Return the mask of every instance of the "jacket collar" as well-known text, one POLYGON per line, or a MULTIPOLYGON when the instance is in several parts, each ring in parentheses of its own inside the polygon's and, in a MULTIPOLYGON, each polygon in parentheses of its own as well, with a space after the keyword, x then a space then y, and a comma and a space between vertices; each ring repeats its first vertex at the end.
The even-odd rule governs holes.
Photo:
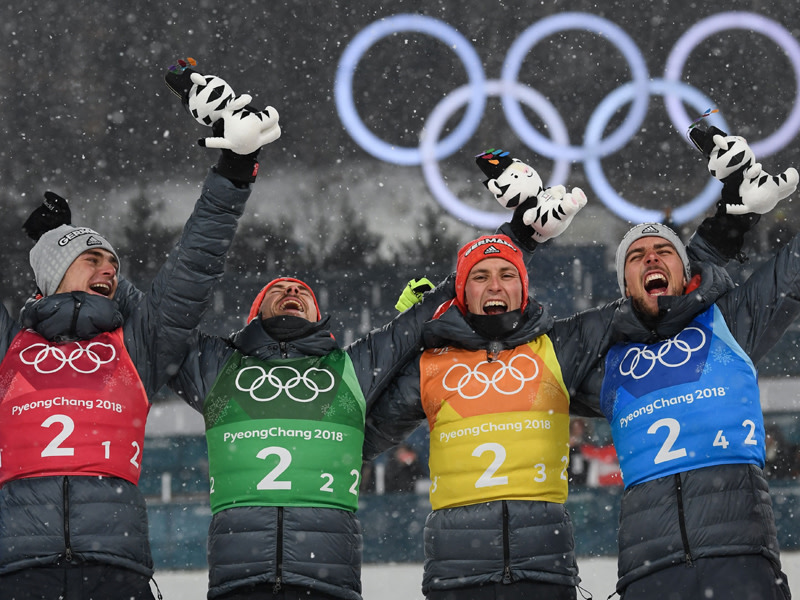
POLYGON ((284 344, 285 349, 292 354, 308 356, 324 356, 340 347, 328 328, 330 317, 326 317, 320 321, 313 323, 299 317, 289 318, 276 317, 265 320, 258 318, 253 320, 241 330, 233 334, 230 339, 231 344, 243 354, 263 359, 273 358, 277 346, 284 344))
POLYGON ((455 305, 447 309, 439 318, 426 322, 423 328, 423 343, 426 348, 453 346, 470 350, 486 349, 496 351, 515 347, 528 342, 548 332, 552 327, 553 319, 545 308, 530 296, 527 305, 522 314, 521 323, 516 327, 510 328, 506 336, 500 339, 491 339, 475 330, 470 324, 468 320, 455 305))

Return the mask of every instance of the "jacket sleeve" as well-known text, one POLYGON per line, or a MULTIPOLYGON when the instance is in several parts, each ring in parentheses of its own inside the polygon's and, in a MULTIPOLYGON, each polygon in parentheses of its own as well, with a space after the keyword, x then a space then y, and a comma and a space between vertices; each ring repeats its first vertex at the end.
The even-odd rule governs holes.
POLYGON ((4 358, 10 346, 13 339, 20 330, 19 324, 10 316, 4 304, 0 301, 0 362, 4 358))
POLYGON ((800 313, 800 233, 772 257, 756 269, 747 281, 719 299, 717 303, 734 337, 754 362, 758 362, 775 344, 800 313))
POLYGON ((603 306, 586 310, 568 318, 556 320, 550 333, 562 371, 562 375, 570 397, 570 414, 584 416, 602 416, 599 400, 602 377, 597 377, 597 372, 602 373, 602 363, 608 350, 614 344, 614 318, 617 313, 621 300, 603 306))
POLYGON ((420 353, 422 346, 422 331, 424 323, 432 318, 437 308, 444 302, 454 298, 454 276, 450 275, 434 289, 424 294, 422 301, 397 316, 387 324, 350 344, 346 350, 353 362, 360 387, 365 396, 368 409, 375 396, 381 393, 389 382, 407 362, 420 353))
POLYGON ((363 460, 371 460, 386 450, 398 444, 408 437, 426 418, 420 399, 420 385, 419 356, 407 363, 381 394, 376 397, 367 407, 363 453, 363 460))
POLYGON ((535 251, 539 244, 531 238, 524 240, 519 239, 514 233, 509 222, 505 222, 498 228, 497 232, 507 236, 513 241, 516 246, 522 250, 524 260, 530 281, 534 281, 533 260, 535 251))
POLYGON ((180 239, 157 274, 148 292, 133 309, 124 326, 126 348, 130 354, 149 395, 157 391, 178 368, 185 355, 191 331, 198 325, 203 314, 210 303, 213 288, 224 272, 225 259, 250 192, 250 188, 238 188, 227 179, 211 171, 208 176, 192 213, 185 225, 180 239))
POLYGON ((724 267, 730 260, 734 258, 743 263, 746 255, 741 251, 744 245, 745 237, 750 230, 760 219, 761 215, 750 213, 739 215, 728 215, 718 202, 718 208, 715 214, 703 220, 692 237, 687 248, 687 252, 691 261, 707 262, 724 267))
POLYGON ((190 336, 186 353, 178 371, 167 383, 168 387, 190 406, 195 410, 202 413, 204 402, 223 367, 233 351, 223 338, 209 335, 195 329, 190 336))

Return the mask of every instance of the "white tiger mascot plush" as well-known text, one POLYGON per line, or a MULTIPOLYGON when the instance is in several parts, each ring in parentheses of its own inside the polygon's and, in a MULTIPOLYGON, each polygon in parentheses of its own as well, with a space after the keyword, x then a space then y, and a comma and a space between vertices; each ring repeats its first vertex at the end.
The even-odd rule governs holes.
POLYGON ((727 214, 738 215, 751 213, 765 214, 772 210, 779 201, 794 193, 800 180, 800 176, 795 168, 789 168, 779 175, 773 177, 763 170, 761 164, 757 162, 753 152, 745 139, 740 136, 730 136, 713 126, 706 130, 699 128, 690 130, 690 139, 708 159, 708 170, 712 176, 724 183, 723 198, 727 214))
POLYGON ((211 148, 228 149, 238 154, 247 155, 280 137, 279 116, 277 111, 269 105, 263 111, 250 106, 252 98, 248 93, 237 97, 232 88, 221 78, 211 75, 204 75, 192 69, 197 63, 189 57, 187 61, 179 60, 177 65, 173 65, 166 74, 165 80, 169 89, 179 97, 187 110, 200 124, 213 127, 215 132, 222 134, 198 140, 199 145, 211 148))
POLYGON ((565 231, 574 217, 587 203, 587 197, 581 189, 576 187, 568 194, 563 184, 544 189, 540 176, 532 167, 511 156, 508 152, 500 149, 490 149, 476 156, 476 162, 488 179, 482 182, 503 207, 515 211, 511 224, 515 234, 522 240, 528 237, 539 244, 556 237, 565 231))

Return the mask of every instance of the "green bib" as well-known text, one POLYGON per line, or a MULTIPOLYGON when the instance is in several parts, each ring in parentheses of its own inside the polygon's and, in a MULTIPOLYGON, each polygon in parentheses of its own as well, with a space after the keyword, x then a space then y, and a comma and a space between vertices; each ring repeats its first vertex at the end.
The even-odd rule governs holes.
POLYGON ((264 361, 235 352, 220 373, 205 402, 203 411, 208 446, 211 508, 213 513, 236 506, 305 506, 328 507, 355 511, 357 506, 365 422, 365 399, 357 381, 352 362, 345 352, 337 350, 325 356, 264 361))

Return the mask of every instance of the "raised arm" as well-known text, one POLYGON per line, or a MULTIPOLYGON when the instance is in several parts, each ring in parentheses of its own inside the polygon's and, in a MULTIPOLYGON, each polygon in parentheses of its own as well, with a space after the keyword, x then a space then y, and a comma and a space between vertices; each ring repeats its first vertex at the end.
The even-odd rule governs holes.
POLYGON ((273 141, 280 134, 277 111, 270 107, 258 112, 249 108, 250 96, 235 96, 229 86, 216 77, 202 75, 187 67, 171 69, 166 78, 169 87, 179 95, 190 113, 205 125, 211 125, 214 137, 199 140, 200 145, 222 148, 218 162, 208 175, 194 209, 186 223, 179 241, 156 276, 147 294, 133 309, 124 327, 126 344, 149 392, 155 392, 176 372, 186 352, 190 334, 198 325, 203 314, 209 305, 214 286, 223 275, 226 256, 258 171, 257 157, 261 144, 273 141), (232 96, 228 99, 215 97, 210 91, 222 83, 232 96))

